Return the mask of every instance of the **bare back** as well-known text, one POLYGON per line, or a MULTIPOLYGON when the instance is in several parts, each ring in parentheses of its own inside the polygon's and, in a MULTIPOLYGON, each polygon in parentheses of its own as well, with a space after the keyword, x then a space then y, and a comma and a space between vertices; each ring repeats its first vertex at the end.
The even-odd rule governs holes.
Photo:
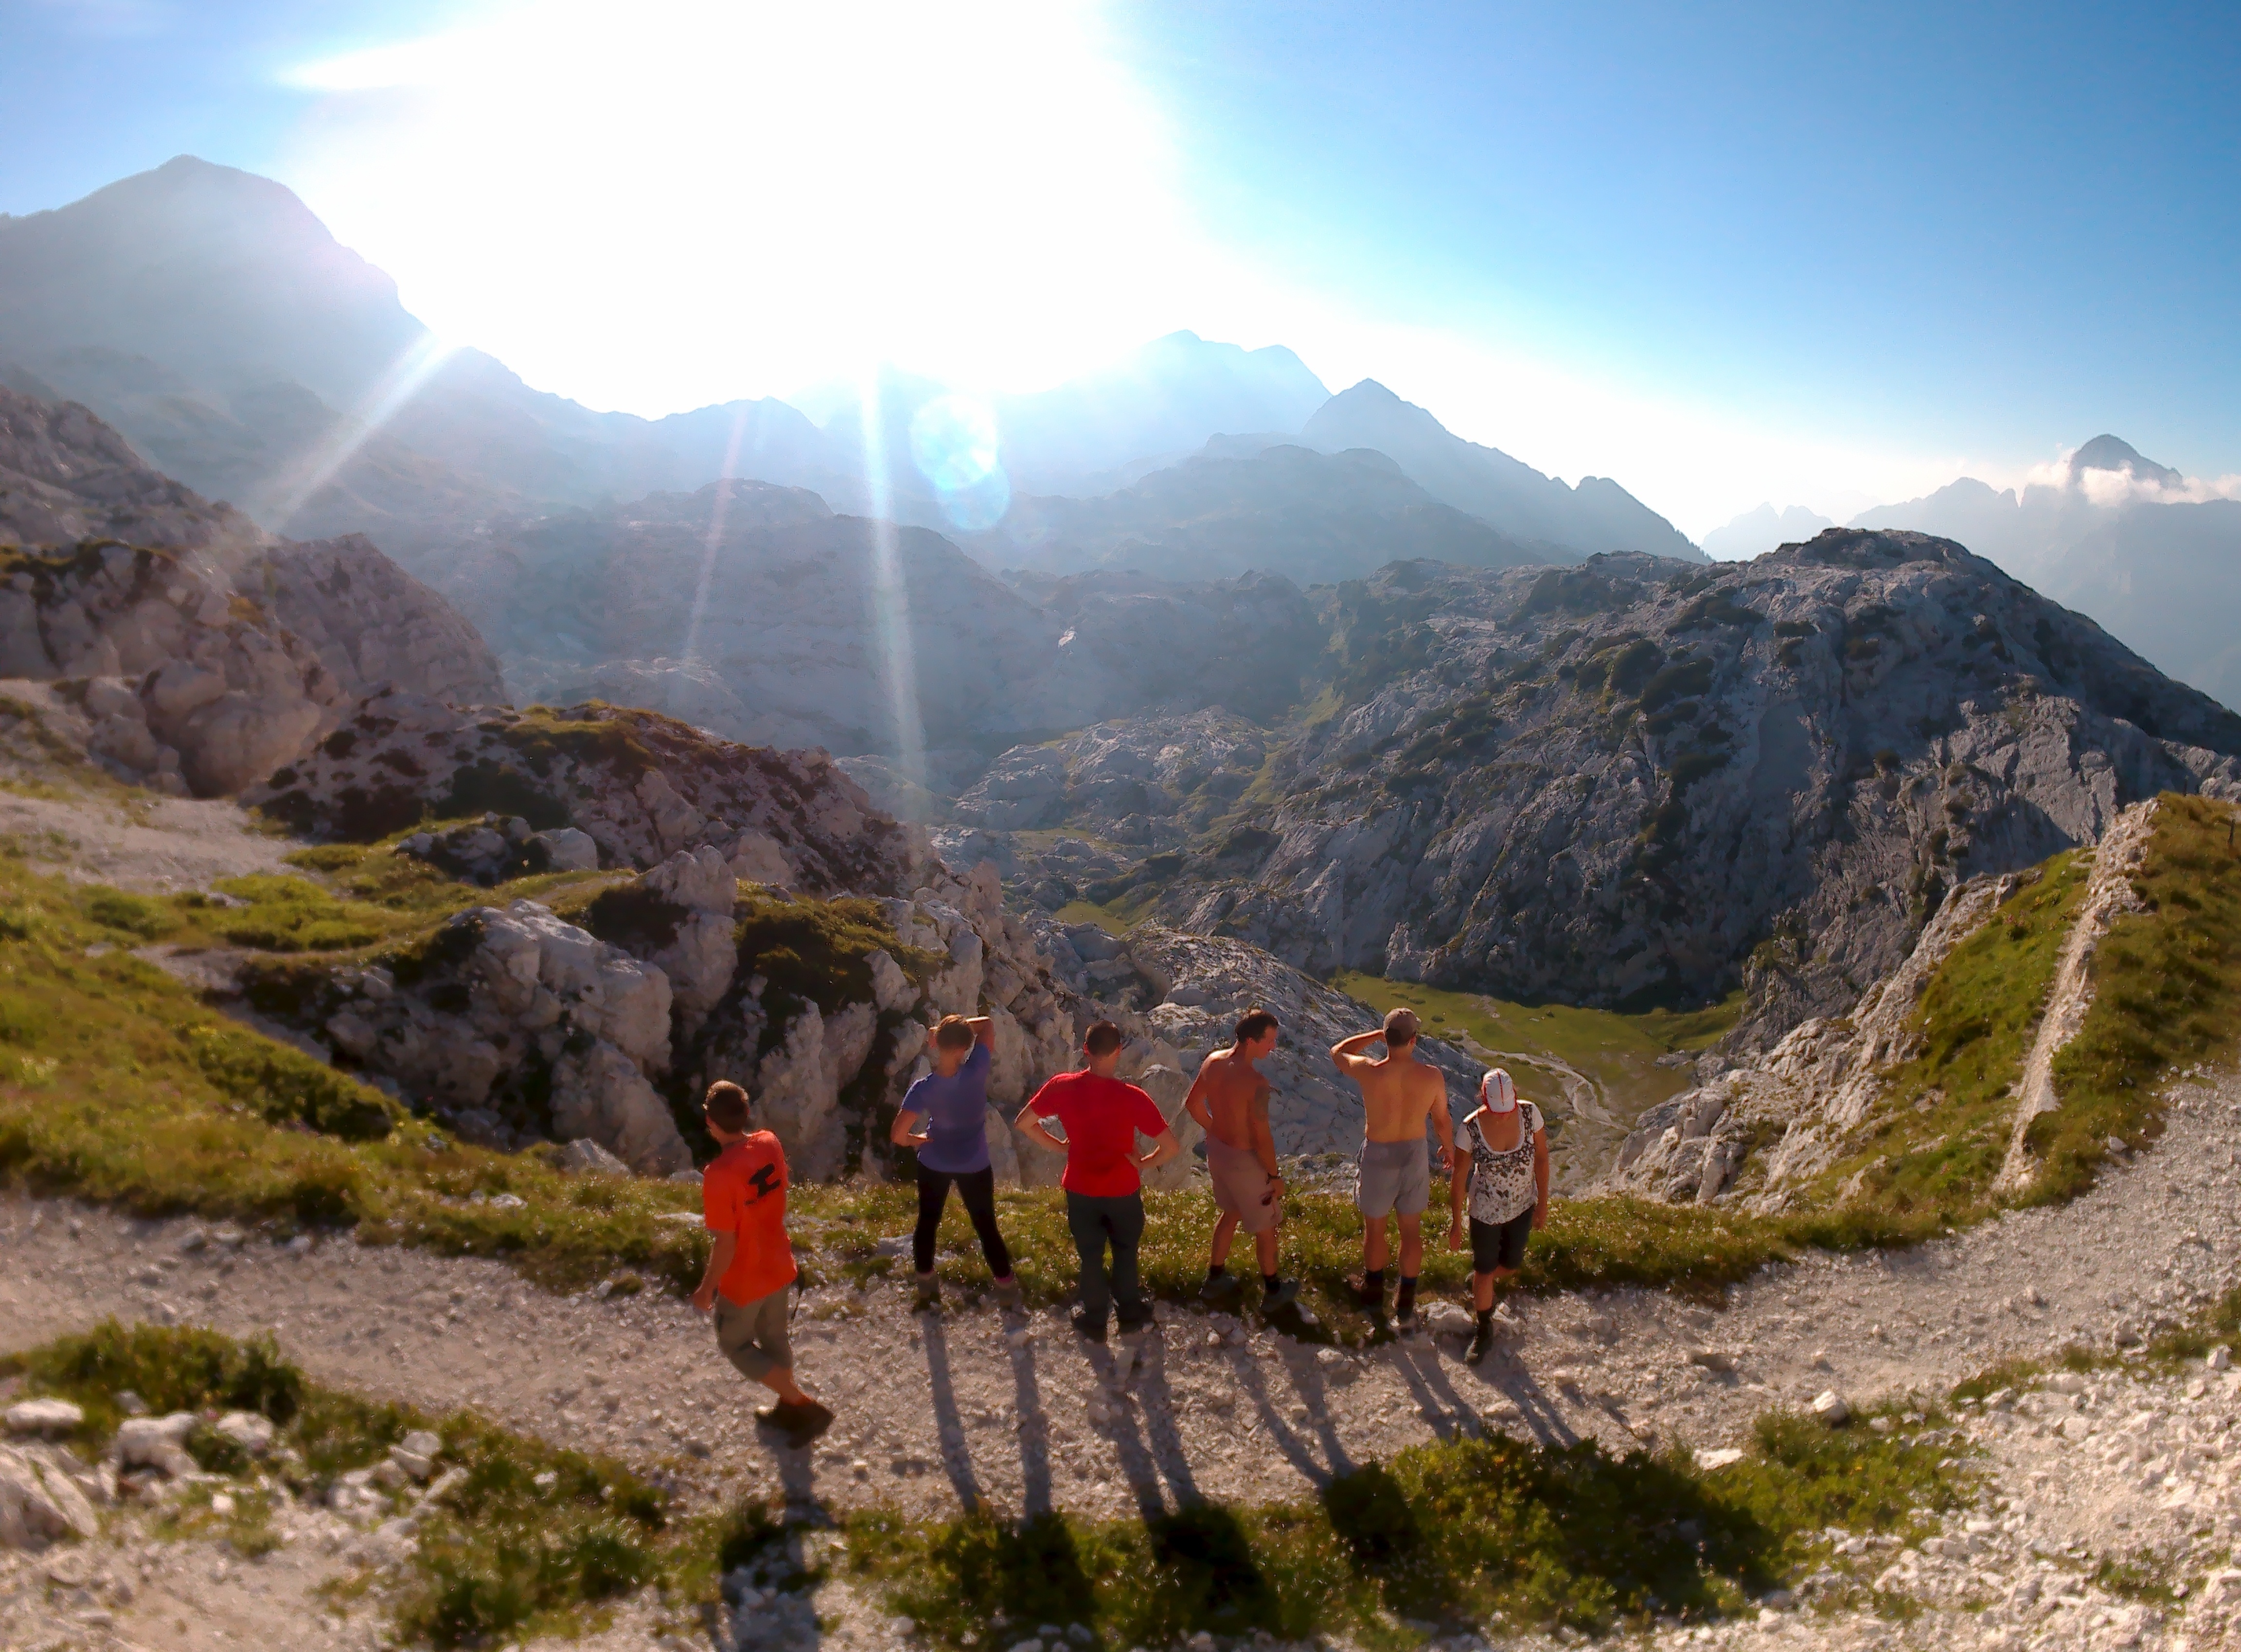
POLYGON ((1361 1087, 1365 1102, 1365 1139, 1374 1142, 1418 1140, 1424 1136, 1427 1120, 1437 1108, 1443 1125, 1448 1113, 1445 1077, 1436 1069, 1415 1059, 1413 1044, 1401 1053, 1374 1060, 1352 1056, 1341 1067, 1361 1087))
POLYGON ((1268 1102, 1271 1088, 1267 1080, 1234 1047, 1212 1053, 1201 1067, 1199 1081, 1210 1119, 1209 1134, 1230 1147, 1248 1152, 1257 1150, 1260 1138, 1267 1136, 1268 1102))

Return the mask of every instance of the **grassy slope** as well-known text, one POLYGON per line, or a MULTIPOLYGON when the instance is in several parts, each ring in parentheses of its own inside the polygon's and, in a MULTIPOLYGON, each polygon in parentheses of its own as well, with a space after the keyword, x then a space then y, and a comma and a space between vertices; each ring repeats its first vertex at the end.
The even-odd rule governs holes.
POLYGON ((313 1384, 267 1343, 240 1344, 206 1331, 109 1324, 0 1363, 30 1391, 66 1395, 87 1409, 76 1448, 97 1455, 120 1418, 116 1395, 135 1390, 158 1410, 256 1410, 279 1425, 278 1450, 258 1462, 205 1428, 189 1441, 207 1471, 228 1478, 189 1488, 166 1517, 173 1534, 224 1537, 251 1555, 276 1543, 269 1515, 280 1495, 317 1492, 345 1471, 378 1462, 410 1428, 439 1432, 445 1464, 465 1474, 424 1519, 421 1548, 381 1599, 404 1637, 449 1646, 595 1624, 604 1604, 652 1585, 673 1619, 714 1597, 719 1576, 739 1567, 797 1589, 836 1569, 945 1647, 1003 1643, 1046 1622, 1088 1625, 1103 1648, 1166 1643, 1201 1630, 1342 1637, 1377 1649, 1412 1646, 1423 1637, 1403 1621, 1616 1627, 1658 1613, 1705 1618, 1748 1609, 1752 1597, 1829 1559, 1828 1527, 1915 1536, 1970 1495, 1970 1470, 1950 1454, 1934 1414, 1883 1435, 1769 1415, 1743 1461, 1707 1473, 1682 1455, 1611 1456, 1595 1447, 1542 1448, 1502 1437, 1428 1444, 1340 1476, 1315 1499, 1245 1509, 1206 1503, 1136 1521, 1011 1520, 991 1511, 929 1522, 873 1508, 842 1516, 840 1548, 800 1570, 782 1558, 803 1539, 759 1502, 697 1515, 625 1464, 555 1449, 463 1412, 441 1419, 313 1384), (234 1512, 221 1516, 211 1502, 220 1486, 233 1494, 234 1512))

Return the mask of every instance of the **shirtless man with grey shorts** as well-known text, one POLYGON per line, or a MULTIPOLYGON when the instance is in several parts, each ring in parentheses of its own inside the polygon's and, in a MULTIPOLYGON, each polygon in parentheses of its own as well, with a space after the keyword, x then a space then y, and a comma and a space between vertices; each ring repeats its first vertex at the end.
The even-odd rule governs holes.
POLYGON ((1268 1116, 1270 1085, 1254 1064, 1274 1051, 1279 1030, 1275 1016, 1256 1006, 1236 1022, 1233 1046, 1207 1055, 1184 1104, 1190 1115, 1205 1130, 1209 1177, 1219 1212, 1202 1299, 1213 1303, 1223 1301, 1240 1287, 1226 1269, 1234 1236, 1241 1229, 1254 1237, 1262 1285, 1261 1313, 1273 1314, 1296 1300, 1299 1284, 1278 1275, 1279 1235, 1283 1191, 1268 1116))
POLYGON ((1331 1048, 1334 1063, 1361 1087, 1365 1102, 1365 1140, 1361 1153, 1357 1205, 1365 1220, 1364 1271, 1360 1300, 1374 1314, 1383 1312, 1384 1271, 1388 1256, 1387 1217, 1397 1217, 1401 1236, 1399 1284, 1395 1304, 1395 1328, 1406 1331, 1415 1325, 1416 1285, 1423 1252, 1422 1215, 1430 1199, 1432 1168, 1424 1133, 1428 1118, 1439 1143, 1438 1169, 1444 1176, 1452 1160, 1453 1133, 1444 1076, 1415 1057, 1419 1025, 1415 1012, 1402 1007, 1388 1013, 1381 1028, 1347 1038, 1331 1048), (1365 1051, 1381 1040, 1387 1048, 1384 1057, 1372 1060, 1365 1051))

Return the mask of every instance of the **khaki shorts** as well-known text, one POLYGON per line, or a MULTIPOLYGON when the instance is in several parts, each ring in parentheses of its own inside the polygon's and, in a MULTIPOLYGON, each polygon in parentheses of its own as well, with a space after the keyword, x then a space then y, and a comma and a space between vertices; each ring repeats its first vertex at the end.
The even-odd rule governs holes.
POLYGON ((733 1303, 719 1291, 713 1310, 713 1322, 719 1351, 746 1377, 759 1383, 775 1370, 793 1368, 789 1334, 789 1284, 747 1303, 733 1303))
POLYGON ((1225 1214, 1238 1216, 1240 1230, 1255 1235, 1275 1226, 1280 1217, 1274 1181, 1252 1150, 1234 1147, 1209 1134, 1206 1140, 1208 1169, 1217 1207, 1225 1214))

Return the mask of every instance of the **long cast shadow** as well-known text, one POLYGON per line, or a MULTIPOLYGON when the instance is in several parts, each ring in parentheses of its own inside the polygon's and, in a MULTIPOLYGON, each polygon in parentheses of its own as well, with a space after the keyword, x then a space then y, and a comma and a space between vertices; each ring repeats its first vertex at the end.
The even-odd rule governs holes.
POLYGON ((1174 1415, 1174 1395, 1165 1372, 1165 1341, 1156 1324, 1132 1335, 1123 1348, 1133 1355, 1133 1366, 1124 1383, 1113 1381, 1117 1360, 1109 1354, 1093 1358, 1093 1364, 1120 1401, 1113 1435, 1141 1510, 1147 1521, 1166 1515, 1169 1490, 1178 1508, 1202 1502, 1174 1415), (1132 1385, 1138 1402, 1133 1407, 1127 1403, 1132 1385))
POLYGON ((1304 1361, 1288 1349, 1278 1356, 1293 1388, 1309 1414, 1311 1422, 1319 1421, 1320 1456, 1290 1419, 1280 1415, 1258 1359, 1249 1354, 1228 1360, 1231 1370, 1251 1397, 1277 1448, 1305 1480, 1319 1488, 1353 1467, 1329 1415, 1328 1396, 1310 1349, 1304 1361))
POLYGON ((1050 1513, 1054 1504, 1049 1456, 1049 1423, 1040 1396, 1032 1337, 1016 1345, 1007 1344, 1015 1383, 1023 1488, 1023 1512, 1030 1517, 1050 1513))
POLYGON ((954 1389, 945 1328, 938 1314, 920 1315, 920 1327, 927 1364, 929 1383, 937 1423, 939 1442, 943 1467, 963 1508, 969 1511, 982 1508, 987 1498, 977 1478, 954 1389))

